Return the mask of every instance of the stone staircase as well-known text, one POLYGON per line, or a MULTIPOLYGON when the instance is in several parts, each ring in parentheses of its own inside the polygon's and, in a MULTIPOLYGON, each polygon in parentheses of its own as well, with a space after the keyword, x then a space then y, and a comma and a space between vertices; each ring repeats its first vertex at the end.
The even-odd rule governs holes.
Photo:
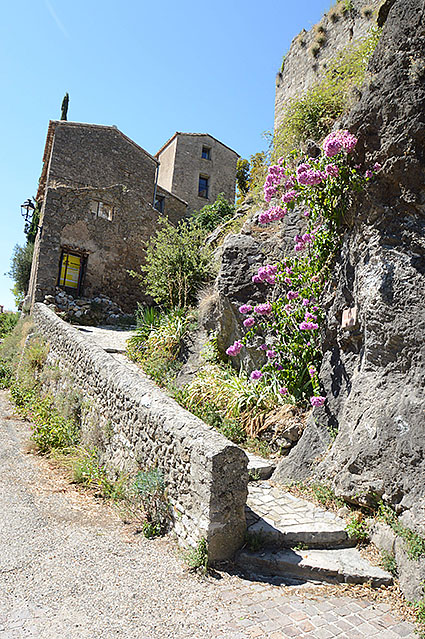
MULTIPOLYGON (((236 563, 240 570, 249 577, 285 584, 311 582, 368 583, 375 587, 392 584, 392 576, 382 569, 371 564, 359 552, 345 530, 346 522, 335 514, 318 507, 307 501, 296 497, 266 480, 250 482, 246 509, 247 527, 247 543, 237 554, 236 563)), ((258 467, 262 465, 257 461, 256 475, 267 476, 266 470, 262 475, 258 467)))

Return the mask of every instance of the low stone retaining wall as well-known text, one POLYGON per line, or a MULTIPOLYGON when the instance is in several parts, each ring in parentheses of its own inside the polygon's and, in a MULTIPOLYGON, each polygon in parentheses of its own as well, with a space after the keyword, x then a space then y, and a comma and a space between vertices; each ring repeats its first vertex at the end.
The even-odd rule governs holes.
POLYGON ((68 386, 83 393, 87 407, 82 414, 82 441, 93 441, 94 437, 106 468, 122 470, 144 469, 155 465, 163 472, 167 487, 167 493, 174 511, 174 530, 180 542, 186 545, 194 545, 203 536, 208 542, 210 560, 214 561, 231 558, 235 551, 242 543, 246 526, 244 509, 246 504, 248 478, 246 453, 216 431, 184 409, 160 390, 153 382, 117 361, 96 345, 90 343, 73 327, 62 320, 43 304, 36 303, 33 310, 33 318, 36 329, 50 344, 49 363, 59 365, 61 378, 68 379, 68 386))

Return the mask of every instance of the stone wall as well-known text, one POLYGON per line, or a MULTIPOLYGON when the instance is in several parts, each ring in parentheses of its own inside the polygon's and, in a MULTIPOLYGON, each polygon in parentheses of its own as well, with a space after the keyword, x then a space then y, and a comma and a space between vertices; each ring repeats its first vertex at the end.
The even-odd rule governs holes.
POLYGON ((108 469, 128 471, 156 466, 163 472, 174 515, 174 530, 180 542, 185 545, 194 545, 202 536, 208 541, 210 560, 215 561, 230 558, 242 543, 246 526, 244 509, 246 500, 248 476, 246 454, 212 428, 182 408, 140 373, 114 359, 99 347, 90 343, 73 327, 65 323, 43 304, 36 303, 33 310, 33 318, 37 331, 50 343, 49 362, 59 364, 63 379, 75 390, 79 390, 84 395, 86 408, 82 416, 82 435, 85 442, 96 444, 108 469))
POLYGON ((290 99, 298 97, 323 77, 324 71, 336 54, 353 42, 366 36, 370 30, 372 26, 376 25, 376 18, 378 7, 383 4, 381 0, 351 0, 352 10, 343 12, 343 2, 338 3, 308 32, 304 30, 293 39, 289 51, 284 60, 284 68, 276 75, 275 110, 275 130, 279 127, 286 104, 290 99), (312 49, 319 39, 323 40, 314 56, 312 49))

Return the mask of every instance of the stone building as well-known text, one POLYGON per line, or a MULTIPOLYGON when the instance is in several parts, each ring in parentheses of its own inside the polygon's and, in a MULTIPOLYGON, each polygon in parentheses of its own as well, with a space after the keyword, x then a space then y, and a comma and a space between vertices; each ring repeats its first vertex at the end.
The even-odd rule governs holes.
MULTIPOLYGON (((156 229, 159 215, 165 213, 174 224, 188 213, 187 203, 180 194, 187 191, 186 182, 180 190, 172 179, 172 191, 158 181, 160 160, 148 153, 115 127, 62 121, 50 121, 43 159, 43 166, 36 199, 40 209, 40 229, 36 239, 29 289, 29 298, 31 302, 44 300, 46 295, 54 295, 57 286, 76 297, 93 298, 103 293, 126 311, 133 311, 138 301, 146 301, 138 282, 128 274, 129 270, 139 271, 147 242, 156 229)), ((199 198, 204 204, 221 191, 234 198, 234 189, 236 160, 230 164, 234 167, 232 179, 227 166, 223 171, 225 178, 223 188, 219 188, 218 177, 221 173, 218 164, 222 155, 217 151, 214 162, 216 172, 207 173, 215 186, 207 194, 208 198, 199 198), (233 192, 230 184, 233 179, 233 192)), ((209 136, 199 136, 209 142, 211 149, 228 148, 209 136)), ((172 174, 177 173, 168 162, 168 169, 172 174)), ((198 179, 197 168, 191 180, 198 179)), ((176 164, 182 165, 176 153, 176 164)))
POLYGON ((188 133, 176 132, 161 148, 155 156, 160 161, 158 179, 158 184, 187 202, 190 211, 197 211, 207 204, 215 201, 219 193, 223 193, 228 201, 233 203, 235 198, 235 187, 236 165, 239 157, 237 153, 209 134, 188 133))

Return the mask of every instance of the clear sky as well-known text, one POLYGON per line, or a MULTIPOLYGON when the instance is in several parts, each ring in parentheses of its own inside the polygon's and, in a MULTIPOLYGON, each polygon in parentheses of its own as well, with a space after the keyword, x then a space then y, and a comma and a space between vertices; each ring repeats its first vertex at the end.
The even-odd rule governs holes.
POLYGON ((0 118, 2 129, 0 223, 0 303, 13 310, 12 281, 6 275, 14 245, 25 243, 19 204, 36 193, 48 123, 49 119, 59 119, 61 102, 66 91, 70 94, 68 120, 114 125, 152 154, 176 131, 210 133, 245 157, 263 149, 265 145, 262 133, 273 128, 275 75, 292 40, 302 28, 309 29, 332 4, 331 0, 305 0, 301 3, 289 0, 216 0, 206 3, 183 0, 17 0, 2 3, 2 18, 0 24, 0 54, 2 98, 0 102, 0 118))

